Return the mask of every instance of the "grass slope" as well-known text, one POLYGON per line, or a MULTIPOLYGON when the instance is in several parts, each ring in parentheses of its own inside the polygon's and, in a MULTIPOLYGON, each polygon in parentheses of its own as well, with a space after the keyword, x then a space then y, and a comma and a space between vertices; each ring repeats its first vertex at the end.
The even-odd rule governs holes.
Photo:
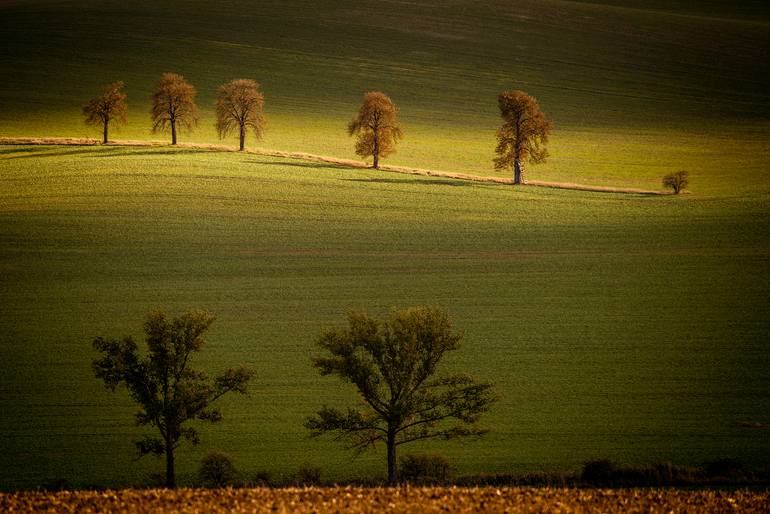
MULTIPOLYGON (((513 184, 513 178, 489 176, 482 176, 389 165, 379 165, 378 170, 388 172, 483 182, 503 184, 513 184)), ((305 160, 310 162, 335 165, 352 168, 369 168, 368 164, 358 161, 311 154, 303 152, 288 152, 260 149, 256 150, 244 149, 242 154, 248 154, 305 160)), ((557 182, 549 182, 534 180, 527 180, 525 184, 531 186, 547 187, 587 191, 638 194, 668 195, 676 193, 670 190, 647 190, 635 188, 624 188, 557 182)), ((0 136, 0 145, 18 146, 22 145, 69 146, 93 146, 102 145, 101 141, 94 139, 82 139, 49 137, 35 138, 9 138, 0 136)), ((240 151, 235 148, 224 145, 220 145, 188 143, 178 143, 176 147, 223 152, 240 151)), ((153 141, 121 140, 114 140, 110 139, 108 146, 148 147, 169 146, 163 143, 153 141)))
POLYGON ((388 92, 400 107, 407 136, 391 160, 394 164, 489 175, 497 125, 496 96, 501 89, 521 88, 535 95, 556 123, 549 164, 530 169, 530 178, 655 189, 664 173, 687 168, 701 191, 716 193, 725 183, 768 183, 770 65, 764 54, 770 43, 770 9, 758 2, 733 3, 719 0, 695 2, 643 2, 631 0, 592 3, 557 0, 526 0, 485 2, 422 0, 417 2, 331 1, 204 2, 199 0, 161 2, 104 0, 0 2, 0 42, 6 50, 0 59, 0 136, 96 136, 99 132, 83 126, 79 108, 103 84, 120 78, 126 82, 131 109, 130 125, 121 131, 120 138, 150 138, 147 114, 150 90, 163 71, 180 71, 199 89, 203 118, 199 129, 181 141, 215 142, 211 105, 218 85, 234 77, 251 77, 263 84, 270 127, 262 147, 352 158, 352 143, 343 130, 365 91, 378 89, 388 92))
POLYGON ((317 374, 308 362, 320 330, 342 323, 349 309, 362 308, 384 315, 389 308, 420 304, 443 304, 465 335, 465 346, 446 365, 495 381, 501 400, 483 423, 493 430, 482 441, 416 446, 410 450, 445 452, 462 473, 570 468, 597 456, 632 463, 663 459, 685 464, 728 455, 755 465, 767 465, 770 443, 764 432, 738 426, 738 422, 768 422, 767 353, 770 240, 769 204, 762 186, 745 196, 649 197, 524 188, 377 172, 269 157, 188 149, 103 147, 18 147, 0 147, 0 456, 0 487, 10 489, 66 478, 74 485, 143 483, 147 473, 162 469, 159 460, 134 461, 131 439, 143 432, 132 425, 133 407, 125 394, 110 395, 90 374, 93 336, 140 335, 144 313, 158 305, 177 313, 191 307, 206 307, 219 316, 198 364, 213 370, 244 362, 258 372, 249 398, 231 398, 224 403, 225 421, 213 430, 204 429, 202 447, 180 451, 181 479, 189 480, 201 455, 212 448, 228 451, 245 472, 290 473, 303 463, 322 466, 327 477, 346 477, 383 472, 383 454, 353 459, 333 441, 309 441, 301 421, 324 403, 342 405, 353 398, 347 388, 317 374))

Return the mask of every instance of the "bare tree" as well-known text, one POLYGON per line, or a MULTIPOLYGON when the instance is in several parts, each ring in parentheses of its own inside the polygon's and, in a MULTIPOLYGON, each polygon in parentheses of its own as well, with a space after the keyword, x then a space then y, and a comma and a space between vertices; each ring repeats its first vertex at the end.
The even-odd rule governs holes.
POLYGON ((493 160, 496 169, 514 169, 514 184, 520 184, 522 179, 522 171, 523 163, 527 161, 535 164, 544 162, 548 155, 545 145, 547 143, 549 134, 553 127, 553 123, 541 112, 538 102, 535 98, 521 91, 502 91, 498 97, 498 102, 503 124, 497 132, 498 143, 496 149, 498 157, 493 160))
POLYGON ((251 129, 257 139, 261 138, 266 120, 263 115, 264 95, 258 91, 259 83, 249 79, 236 79, 219 87, 216 105, 216 128, 221 140, 237 128, 239 132, 239 149, 243 152, 245 145, 246 130, 251 129))
POLYGON ((373 168, 377 169, 379 165, 379 159, 395 152, 395 143, 404 136, 396 118, 397 109, 389 97, 382 92, 369 92, 364 95, 363 102, 358 114, 348 125, 348 135, 357 135, 357 140, 355 148, 356 154, 365 158, 369 156, 373 156, 373 168))
POLYGON ((157 85, 152 97, 151 117, 153 122, 153 132, 171 130, 172 138, 172 145, 177 144, 177 130, 183 128, 191 131, 198 123, 197 107, 195 100, 197 93, 194 87, 187 82, 182 76, 174 73, 165 73, 157 85))
POLYGON ((351 448, 361 452, 381 442, 387 447, 388 480, 392 484, 398 480, 396 450, 398 446, 415 441, 438 438, 447 439, 484 433, 475 423, 495 400, 490 384, 477 382, 468 376, 460 374, 434 378, 439 362, 446 352, 458 349, 461 336, 452 332, 450 320, 444 310, 425 307, 417 307, 393 312, 388 320, 380 322, 364 313, 352 313, 349 318, 349 329, 328 331, 321 336, 318 345, 330 355, 312 360, 322 375, 334 375, 355 386, 363 402, 358 408, 350 407, 345 411, 325 406, 305 424, 314 437, 330 431, 349 441, 351 448))
POLYGON ((687 171, 678 171, 678 172, 669 174, 663 177, 662 182, 664 186, 673 189, 674 194, 679 194, 681 190, 685 188, 688 184, 688 180, 689 174, 687 171))
POLYGON ((121 80, 102 87, 102 94, 83 105, 82 110, 85 117, 85 123, 88 125, 101 125, 103 128, 103 143, 108 144, 108 132, 110 123, 117 124, 125 124, 127 120, 128 107, 126 103, 126 94, 122 92, 124 84, 121 80))

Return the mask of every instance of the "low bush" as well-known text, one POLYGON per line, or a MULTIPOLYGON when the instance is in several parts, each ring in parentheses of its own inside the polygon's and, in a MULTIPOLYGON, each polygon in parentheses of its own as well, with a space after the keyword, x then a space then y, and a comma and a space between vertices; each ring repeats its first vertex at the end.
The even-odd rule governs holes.
POLYGON ((249 485, 253 487, 273 487, 273 482, 272 477, 270 473, 266 471, 258 471, 254 476, 249 485))
POLYGON ((618 472, 618 468, 612 461, 605 459, 586 462, 584 465, 581 475, 581 480, 588 484, 599 486, 610 486, 617 477, 618 472))
POLYGON ((660 462, 650 465, 635 466, 631 465, 621 465, 606 459, 587 461, 580 472, 576 474, 565 472, 533 472, 519 475, 507 473, 483 474, 462 476, 452 481, 455 485, 471 487, 491 486, 495 487, 514 486, 557 487, 600 487, 604 488, 669 487, 751 486, 770 487, 770 469, 752 469, 733 459, 721 459, 709 462, 702 467, 692 467, 676 465, 669 462, 660 462))
POLYGON ((303 486, 321 485, 322 471, 320 467, 313 466, 306 464, 302 464, 295 475, 295 484, 303 486))
POLYGON ((427 484, 446 483, 451 477, 451 465, 445 457, 435 454, 433 455, 406 455, 400 458, 400 474, 401 480, 407 482, 415 484, 427 484))
POLYGON ((73 489, 68 479, 64 478, 55 478, 47 480, 41 484, 40 489, 44 491, 62 491, 69 490, 73 489))
POLYGON ((740 481, 745 479, 752 473, 740 462, 731 458, 723 458, 708 462, 705 466, 705 473, 708 478, 714 480, 733 481, 740 481))
POLYGON ((692 485, 702 480, 702 471, 697 469, 678 466, 668 462, 661 462, 647 466, 636 467, 619 465, 609 460, 604 459, 587 462, 584 466, 580 479, 584 485, 599 487, 647 487, 680 486, 692 485))
POLYGON ((201 483, 204 487, 215 488, 238 485, 238 473, 229 456, 219 452, 211 452, 202 458, 198 472, 201 483))

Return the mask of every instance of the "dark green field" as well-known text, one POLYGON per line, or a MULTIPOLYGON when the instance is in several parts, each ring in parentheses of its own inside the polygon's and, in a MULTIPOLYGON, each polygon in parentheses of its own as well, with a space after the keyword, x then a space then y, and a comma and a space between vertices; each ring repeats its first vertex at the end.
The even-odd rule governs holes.
POLYGON ((131 124, 115 135, 123 139, 164 138, 148 134, 149 92, 162 71, 180 71, 200 90, 202 126, 181 141, 215 142, 211 105, 216 85, 241 75, 262 82, 270 127, 261 147, 353 158, 345 126, 365 90, 382 89, 400 106, 406 138, 389 163, 490 175, 497 119, 495 96, 503 88, 522 88, 535 95, 556 123, 549 164, 527 169, 531 178, 657 189, 663 174, 683 168, 691 172, 691 195, 654 197, 524 188, 385 173, 253 155, 164 148, 0 146, 0 489, 26 488, 65 478, 72 486, 141 484, 163 463, 133 458, 133 407, 124 393, 111 395, 90 375, 92 337, 140 335, 144 313, 158 306, 176 313, 199 306, 219 315, 199 364, 212 371, 243 362, 257 371, 250 398, 227 399, 223 424, 204 431, 201 447, 179 451, 181 480, 189 481, 202 453, 223 449, 248 475, 264 469, 279 477, 305 464, 322 467, 327 478, 384 474, 383 454, 353 459, 334 442, 309 440, 301 421, 324 403, 339 404, 354 397, 332 379, 321 378, 309 365, 317 335, 359 307, 384 316, 391 307, 442 304, 465 334, 465 345, 447 365, 495 381, 501 400, 483 421, 491 431, 483 440, 404 447, 404 451, 445 453, 461 473, 575 469, 592 457, 642 464, 664 459, 687 465, 730 456, 753 466, 768 466, 768 431, 741 427, 740 423, 770 423, 770 316, 770 65, 764 56, 770 44, 770 15, 760 4, 635 2, 589 3, 554 1, 414 3, 352 2, 168 2, 0 2, 0 136, 99 136, 82 124, 79 108, 104 83, 119 79, 127 82, 131 124))

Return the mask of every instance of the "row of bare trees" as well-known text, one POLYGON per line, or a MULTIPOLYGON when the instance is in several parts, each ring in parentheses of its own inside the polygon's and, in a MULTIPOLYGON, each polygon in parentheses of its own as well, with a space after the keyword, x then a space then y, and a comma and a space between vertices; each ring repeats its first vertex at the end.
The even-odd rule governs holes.
MULTIPOLYGON (((219 87, 215 106, 216 116, 216 129, 221 139, 236 131, 239 133, 240 150, 244 150, 246 133, 251 130, 257 139, 261 138, 264 129, 265 121, 263 112, 264 96, 259 90, 259 83, 249 79, 236 79, 219 87)), ((153 92, 150 112, 153 133, 171 131, 172 145, 177 145, 177 134, 182 130, 191 130, 197 126, 199 120, 196 100, 197 90, 180 75, 173 73, 165 73, 157 84, 153 92)), ((117 125, 126 123, 128 110, 123 81, 118 81, 104 87, 100 95, 86 103, 83 107, 86 124, 101 126, 103 130, 103 144, 109 142, 109 124, 117 125)))
MULTIPOLYGON (((524 162, 536 164, 544 162, 548 155, 546 147, 553 123, 543 114, 536 99, 521 91, 502 91, 498 97, 498 104, 503 123, 497 133, 495 169, 514 170, 514 184, 521 184, 524 162)), ((379 168, 379 160, 395 152, 396 143, 404 136, 397 119, 397 108, 391 99, 383 92, 368 92, 364 96, 359 112, 348 124, 348 135, 356 136, 355 153, 364 158, 372 157, 374 169, 379 168)), ((261 138, 265 127, 264 98, 257 82, 249 79, 237 79, 218 87, 215 107, 217 132, 221 139, 236 131, 239 136, 239 149, 244 151, 246 134, 251 131, 257 139, 261 138)), ((171 131, 172 145, 177 144, 177 133, 181 130, 192 130, 199 122, 196 100, 197 90, 181 76, 174 73, 166 73, 157 84, 152 95, 151 119, 153 133, 171 131)), ((109 125, 126 123, 128 110, 123 82, 119 81, 104 87, 101 95, 91 100, 82 107, 87 124, 101 126, 103 130, 103 142, 107 144, 109 125)))

